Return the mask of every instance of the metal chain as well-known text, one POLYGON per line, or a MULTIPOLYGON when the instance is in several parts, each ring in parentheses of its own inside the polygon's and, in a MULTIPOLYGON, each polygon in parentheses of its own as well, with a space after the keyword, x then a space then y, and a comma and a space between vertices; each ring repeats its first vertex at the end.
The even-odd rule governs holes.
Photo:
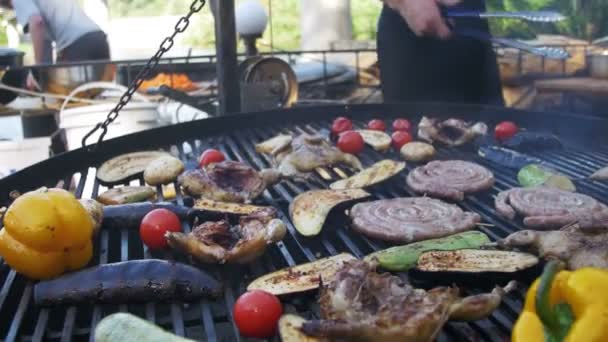
POLYGON ((176 24, 174 32, 163 40, 155 54, 150 58, 144 67, 137 75, 123 95, 120 98, 116 106, 109 112, 105 121, 97 123, 95 127, 82 138, 82 146, 85 147, 88 139, 96 132, 101 129, 102 131, 97 143, 93 148, 93 150, 102 142, 108 130, 108 126, 118 118, 120 112, 130 101, 132 97, 144 81, 149 77, 160 61, 163 55, 172 48, 175 42, 175 37, 186 30, 190 24, 190 20, 193 15, 201 11, 206 4, 206 0, 193 0, 188 14, 180 18, 176 24))

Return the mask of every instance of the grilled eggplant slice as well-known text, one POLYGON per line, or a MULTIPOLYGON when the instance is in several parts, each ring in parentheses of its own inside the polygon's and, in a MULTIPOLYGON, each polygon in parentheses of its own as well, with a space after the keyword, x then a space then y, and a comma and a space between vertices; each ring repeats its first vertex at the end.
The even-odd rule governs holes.
POLYGON ((116 205, 132 203, 141 202, 153 199, 155 197, 156 193, 155 189, 145 186, 126 186, 111 189, 106 191, 97 197, 97 201, 105 205, 116 205))
POLYGON ((365 143, 371 146, 374 150, 379 151, 385 151, 389 149, 391 145, 392 140, 390 136, 384 132, 375 130, 357 130, 358 133, 360 133, 365 143))
POLYGON ((174 182, 177 178, 184 170, 185 166, 181 160, 172 156, 163 156, 149 163, 144 172, 144 179, 147 184, 155 186, 156 185, 165 185, 174 182))
POLYGON ((142 151, 120 155, 105 162, 97 169, 97 179, 103 184, 116 184, 133 178, 143 173, 150 163, 161 157, 170 156, 170 153, 159 151, 142 151))
POLYGON ((513 169, 520 169, 530 164, 538 164, 543 162, 540 159, 502 147, 494 146, 481 146, 478 150, 478 155, 485 159, 496 163, 502 166, 513 169))
POLYGON ((34 288, 34 300, 36 304, 41 306, 89 303, 113 303, 176 300, 191 301, 206 296, 216 297, 221 294, 222 289, 220 284, 210 276, 201 270, 191 266, 179 263, 172 263, 164 260, 148 259, 146 260, 134 260, 103 265, 68 274, 52 280, 39 282, 34 288))
POLYGON ((305 319, 299 316, 291 314, 285 314, 280 318, 279 323, 279 332, 282 342, 316 342, 327 341, 324 339, 322 339, 305 335, 301 330, 302 326, 306 321, 305 319))
POLYGON ((339 270, 343 268, 345 262, 357 259, 349 253, 343 253, 331 257, 320 259, 316 261, 280 270, 263 276, 253 281, 247 288, 248 291, 253 290, 262 290, 277 295, 283 295, 308 291, 316 289, 320 286, 321 282, 326 283, 332 281, 334 276, 339 270))
POLYGON ((418 260, 416 268, 419 270, 429 272, 461 272, 472 273, 497 272, 514 273, 537 265, 539 261, 537 257, 531 254, 525 253, 506 251, 488 250, 462 249, 464 250, 442 251, 431 251, 423 253, 418 260))
POLYGON ((306 192, 298 195, 290 205, 290 214, 293 224, 300 234, 307 236, 314 236, 319 234, 324 224, 326 218, 332 208, 341 203, 364 198, 371 195, 365 191, 360 189, 347 189, 345 190, 318 190, 306 192))
POLYGON ((254 213, 262 209, 268 208, 269 207, 258 206, 246 204, 239 203, 221 202, 205 199, 200 199, 195 201, 193 208, 195 210, 207 211, 214 212, 230 214, 239 215, 249 215, 254 213))
POLYGON ((383 160, 360 172, 348 178, 334 182, 330 186, 330 188, 335 190, 363 188, 377 184, 396 175, 404 169, 407 163, 403 162, 399 162, 391 160, 383 160))

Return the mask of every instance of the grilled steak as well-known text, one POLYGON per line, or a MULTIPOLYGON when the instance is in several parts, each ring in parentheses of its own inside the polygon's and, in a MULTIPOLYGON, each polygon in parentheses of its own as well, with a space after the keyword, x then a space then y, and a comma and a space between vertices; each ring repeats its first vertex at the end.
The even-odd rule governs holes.
POLYGON ((358 204, 353 207, 350 214, 354 229, 367 236, 382 240, 401 243, 407 243, 416 241, 442 237, 471 229, 482 219, 477 213, 464 212, 457 206, 438 200, 425 197, 418 198, 402 198, 383 200, 358 204))
POLYGON ((477 192, 489 189, 493 186, 495 180, 493 174, 489 170, 482 166, 474 163, 457 160, 451 160, 447 161, 434 161, 419 167, 410 172, 407 178, 407 183, 415 192, 435 197, 459 201, 463 200, 465 194, 477 192))
POLYGON ((479 122, 475 124, 469 123, 459 119, 452 118, 444 121, 434 118, 423 117, 420 122, 418 128, 418 137, 421 139, 431 143, 438 141, 449 146, 460 146, 476 138, 476 137, 486 135, 488 128, 484 122, 479 122))
POLYGON ((442 327, 449 319, 462 320, 476 320, 488 316, 499 306, 504 295, 514 287, 515 283, 511 283, 504 289, 497 286, 492 293, 477 295, 460 299, 457 288, 447 287, 438 287, 427 291, 414 288, 397 277, 388 273, 380 274, 375 271, 375 265, 358 260, 346 262, 344 268, 336 274, 335 279, 321 289, 320 303, 322 320, 305 322, 301 328, 304 333, 311 336, 349 340, 353 339, 365 341, 432 341, 442 327))
POLYGON ((537 187, 533 188, 515 188, 499 193, 495 200, 495 206, 498 213, 508 219, 515 219, 517 212, 524 217, 524 224, 530 228, 543 229, 557 229, 564 226, 576 223, 583 229, 604 228, 608 227, 608 207, 589 196, 546 187, 537 187))

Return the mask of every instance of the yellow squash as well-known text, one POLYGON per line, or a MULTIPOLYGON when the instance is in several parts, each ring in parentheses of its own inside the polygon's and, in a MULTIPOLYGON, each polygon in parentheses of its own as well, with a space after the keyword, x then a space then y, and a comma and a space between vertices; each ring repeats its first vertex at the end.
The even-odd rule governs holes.
POLYGON ((4 228, 0 232, 0 254, 13 269, 33 279, 46 279, 55 277, 67 271, 82 268, 90 261, 93 253, 92 241, 93 229, 93 222, 88 213, 79 201, 70 193, 64 190, 44 188, 24 194, 16 199, 7 211, 4 217, 4 228))

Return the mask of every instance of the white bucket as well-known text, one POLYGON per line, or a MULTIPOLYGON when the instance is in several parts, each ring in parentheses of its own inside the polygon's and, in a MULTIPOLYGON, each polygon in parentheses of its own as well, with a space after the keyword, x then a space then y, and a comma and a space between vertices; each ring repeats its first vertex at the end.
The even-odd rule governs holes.
MULTIPOLYGON (((69 102, 69 98, 74 96, 80 92, 92 89, 113 89, 126 90, 126 88, 117 84, 101 82, 94 82, 77 88, 71 93, 62 106, 60 113, 60 122, 59 127, 65 130, 68 147, 69 150, 80 148, 82 144, 82 138, 98 123, 104 121, 109 112, 116 106, 112 103, 91 105, 69 109, 65 109, 65 105, 69 102)), ((157 127, 161 125, 160 115, 158 111, 158 105, 150 102, 144 97, 136 93, 133 98, 145 101, 143 102, 131 102, 122 109, 117 119, 108 127, 108 131, 104 139, 109 139, 124 135, 157 127)), ((99 132, 89 138, 88 143, 96 143, 100 132, 99 132)))
POLYGON ((39 138, 32 138, 19 141, 0 141, 0 174, 0 178, 7 175, 12 171, 18 171, 24 168, 49 158, 49 154, 51 142, 50 137, 43 137, 39 138))

